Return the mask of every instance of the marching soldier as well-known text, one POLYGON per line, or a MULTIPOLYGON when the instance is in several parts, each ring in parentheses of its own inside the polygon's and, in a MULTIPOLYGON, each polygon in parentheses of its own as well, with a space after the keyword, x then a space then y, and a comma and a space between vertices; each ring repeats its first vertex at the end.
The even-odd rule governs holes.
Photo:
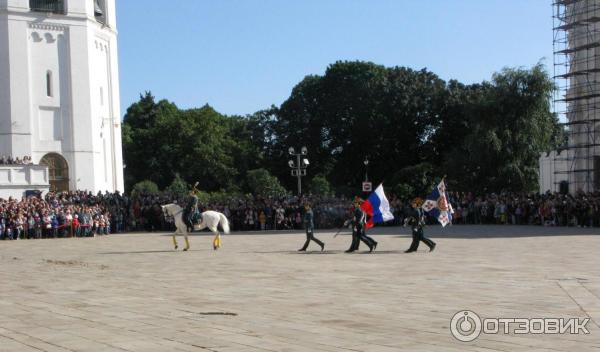
POLYGON ((310 205, 306 204, 305 206, 304 223, 306 231, 306 240, 302 248, 297 251, 306 251, 312 239, 315 242, 321 247, 321 251, 325 250, 324 249, 324 243, 315 237, 314 236, 314 215, 310 205))
POLYGON ((350 247, 345 253, 350 253, 355 251, 359 249, 360 241, 363 241, 369 248, 371 253, 377 246, 377 242, 370 237, 366 235, 365 231, 364 226, 366 222, 366 215, 360 207, 364 200, 359 197, 355 197, 354 202, 354 207, 353 216, 351 221, 353 230, 352 235, 352 242, 350 247))
POLYGON ((412 209, 412 213, 407 217, 405 221, 405 226, 407 222, 412 228, 412 242, 408 250, 405 251, 405 253, 411 253, 417 251, 420 241, 423 241, 429 248, 431 253, 436 247, 436 243, 429 239, 425 237, 423 229, 425 225, 425 217, 424 212, 421 207, 424 201, 418 197, 411 202, 412 209))

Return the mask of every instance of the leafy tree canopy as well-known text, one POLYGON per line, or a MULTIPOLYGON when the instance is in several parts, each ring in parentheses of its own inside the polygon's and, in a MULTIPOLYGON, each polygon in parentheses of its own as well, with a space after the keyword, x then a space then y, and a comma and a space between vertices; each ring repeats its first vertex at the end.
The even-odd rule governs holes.
POLYGON ((307 146, 310 163, 307 176, 303 180, 311 191, 319 193, 334 189, 338 192, 359 192, 366 170, 363 160, 369 158, 369 177, 375 183, 384 182, 401 193, 413 192, 420 194, 446 174, 451 187, 456 190, 489 191, 531 191, 537 188, 538 158, 541 152, 555 148, 564 138, 556 117, 550 110, 550 95, 555 87, 541 63, 531 68, 506 68, 493 75, 490 81, 467 85, 454 80, 445 81, 426 69, 416 70, 404 67, 386 67, 369 62, 355 61, 339 61, 329 66, 323 76, 309 75, 294 87, 289 98, 278 107, 274 106, 247 116, 224 116, 207 105, 200 108, 184 110, 165 100, 158 101, 148 92, 128 108, 123 125, 123 145, 127 187, 145 179, 155 182, 161 189, 169 186, 177 177, 187 185, 198 181, 202 190, 213 191, 225 189, 267 195, 279 194, 296 188, 296 179, 289 175, 287 148, 307 146))

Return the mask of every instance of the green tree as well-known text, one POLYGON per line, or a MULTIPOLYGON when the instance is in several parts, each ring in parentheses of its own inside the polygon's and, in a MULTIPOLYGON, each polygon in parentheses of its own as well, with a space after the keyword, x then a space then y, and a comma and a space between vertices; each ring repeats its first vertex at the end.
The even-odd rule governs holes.
POLYGON ((182 197, 188 194, 190 190, 188 183, 183 180, 177 172, 172 182, 165 190, 167 192, 176 197, 182 197))
POLYGON ((393 191, 398 191, 406 195, 410 189, 413 193, 413 196, 420 195, 422 196, 428 193, 433 189, 433 185, 439 183, 441 177, 437 175, 433 165, 429 163, 425 162, 405 167, 397 171, 392 178, 392 185, 396 185, 393 191))
POLYGON ((322 175, 317 175, 310 181, 309 188, 310 192, 315 195, 322 195, 327 196, 331 194, 331 188, 330 184, 326 178, 322 175))
POLYGON ((272 176, 267 170, 263 169, 258 169, 254 170, 248 171, 247 176, 247 181, 249 188, 255 195, 259 195, 265 197, 277 197, 287 194, 286 190, 281 185, 276 177, 272 176))
POLYGON ((400 183, 395 185, 392 187, 392 192, 396 195, 401 199, 404 200, 408 200, 418 195, 422 195, 424 193, 420 193, 416 192, 412 186, 408 184, 404 183, 400 183))
POLYGON ((368 62, 338 62, 329 66, 324 76, 308 76, 295 87, 289 99, 285 101, 277 112, 277 120, 273 124, 274 137, 271 147, 276 151, 272 153, 279 167, 274 172, 291 187, 293 180, 287 175, 287 169, 280 166, 287 164, 287 147, 307 145, 311 162, 311 173, 323 174, 337 186, 359 187, 364 175, 363 161, 367 156, 370 161, 371 178, 376 182, 383 180, 401 165, 411 165, 425 161, 428 154, 428 142, 443 107, 446 94, 445 82, 427 70, 418 71, 401 67, 388 68, 368 62))
POLYGON ((252 138, 255 130, 249 119, 223 116, 207 105, 198 109, 180 110, 174 104, 162 99, 157 103, 149 92, 128 109, 123 122, 123 139, 124 161, 127 166, 125 170, 128 190, 137 180, 148 179, 154 182, 162 188, 168 186, 177 175, 188 183, 198 182, 201 189, 209 191, 229 187, 242 181, 247 169, 257 167, 261 159, 260 153, 252 138))
POLYGON ((451 189, 481 191, 527 191, 536 189, 539 154, 564 143, 564 135, 549 107, 549 99, 554 85, 541 64, 529 69, 505 69, 493 76, 491 81, 468 85, 452 80, 447 83, 426 69, 416 70, 404 67, 388 67, 360 61, 339 61, 329 66, 323 76, 308 75, 293 88, 291 95, 279 108, 274 106, 244 117, 222 115, 207 105, 197 109, 182 110, 167 100, 156 101, 149 91, 128 108, 123 124, 123 144, 127 189, 140 180, 148 179, 162 188, 167 187, 177 175, 186 183, 199 182, 202 191, 211 192, 224 189, 272 194, 284 191, 278 180, 290 189, 295 187, 295 179, 289 176, 288 148, 307 146, 310 175, 321 175, 339 194, 354 194, 364 177, 363 159, 369 157, 369 177, 376 183, 384 181, 400 191, 428 192, 428 188, 445 173, 451 189))
POLYGON ((136 195, 147 194, 157 194, 160 192, 158 186, 153 182, 148 180, 144 180, 137 183, 133 186, 132 194, 136 195))
POLYGON ((473 190, 478 192, 501 191, 535 191, 538 187, 538 159, 541 153, 555 147, 560 139, 560 128, 556 117, 550 110, 550 99, 554 86, 543 66, 539 64, 530 69, 505 69, 494 75, 491 82, 482 84, 474 89, 476 93, 466 100, 460 118, 464 119, 465 126, 461 143, 441 145, 439 150, 447 150, 443 157, 445 172, 456 188, 473 190))

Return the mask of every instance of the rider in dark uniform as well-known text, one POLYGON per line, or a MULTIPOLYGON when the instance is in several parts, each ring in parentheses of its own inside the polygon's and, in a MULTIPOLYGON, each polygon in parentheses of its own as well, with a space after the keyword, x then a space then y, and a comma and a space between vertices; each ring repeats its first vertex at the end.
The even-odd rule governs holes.
POLYGON ((377 242, 370 237, 366 235, 365 231, 364 226, 366 222, 366 215, 359 206, 365 201, 357 196, 354 201, 354 205, 353 216, 351 221, 353 230, 352 235, 352 242, 350 247, 345 253, 350 253, 355 251, 359 249, 359 244, 362 240, 369 248, 371 252, 377 247, 377 242))
POLYGON ((183 219, 187 227, 193 231, 195 223, 201 222, 201 215, 198 210, 198 197, 197 195, 198 191, 195 184, 192 190, 187 198, 186 202, 186 206, 183 212, 183 219))
POLYGON ((324 243, 315 237, 314 236, 314 215, 310 205, 306 204, 305 206, 304 223, 306 231, 306 235, 307 237, 305 242, 302 248, 297 251, 306 251, 312 239, 315 242, 321 247, 321 251, 325 250, 324 249, 324 243))
POLYGON ((412 236, 413 240, 408 250, 405 251, 405 253, 409 253, 417 251, 420 241, 423 241, 429 248, 431 252, 436 248, 436 243, 429 239, 425 237, 423 229, 425 225, 425 217, 423 209, 421 207, 424 201, 418 197, 411 202, 412 211, 406 219, 404 224, 408 223, 412 228, 412 236))

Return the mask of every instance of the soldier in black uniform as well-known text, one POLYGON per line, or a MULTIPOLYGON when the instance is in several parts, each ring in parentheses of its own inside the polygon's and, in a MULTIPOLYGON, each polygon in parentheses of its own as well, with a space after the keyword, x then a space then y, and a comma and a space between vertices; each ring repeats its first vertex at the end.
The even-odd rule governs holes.
POLYGON ((306 240, 302 248, 297 251, 305 251, 308 247, 311 240, 315 242, 321 247, 321 251, 325 250, 324 249, 324 243, 315 237, 314 236, 314 215, 310 205, 306 204, 305 206, 304 223, 306 231, 306 240))
POLYGON ((412 228, 412 236, 413 240, 408 250, 405 251, 405 253, 411 253, 417 251, 420 241, 423 241, 429 248, 431 252, 436 248, 436 243, 429 239, 425 237, 423 229, 425 225, 425 217, 424 212, 421 207, 423 200, 418 197, 412 201, 411 205, 413 209, 411 213, 405 220, 405 226, 407 222, 412 228))
POLYGON ((350 247, 345 253, 350 253, 355 251, 359 249, 360 241, 363 241, 369 248, 371 253, 377 246, 377 242, 370 237, 366 235, 365 231, 364 226, 366 222, 366 215, 359 206, 365 201, 357 196, 354 201, 354 207, 353 216, 351 221, 353 230, 352 235, 352 242, 350 247))

